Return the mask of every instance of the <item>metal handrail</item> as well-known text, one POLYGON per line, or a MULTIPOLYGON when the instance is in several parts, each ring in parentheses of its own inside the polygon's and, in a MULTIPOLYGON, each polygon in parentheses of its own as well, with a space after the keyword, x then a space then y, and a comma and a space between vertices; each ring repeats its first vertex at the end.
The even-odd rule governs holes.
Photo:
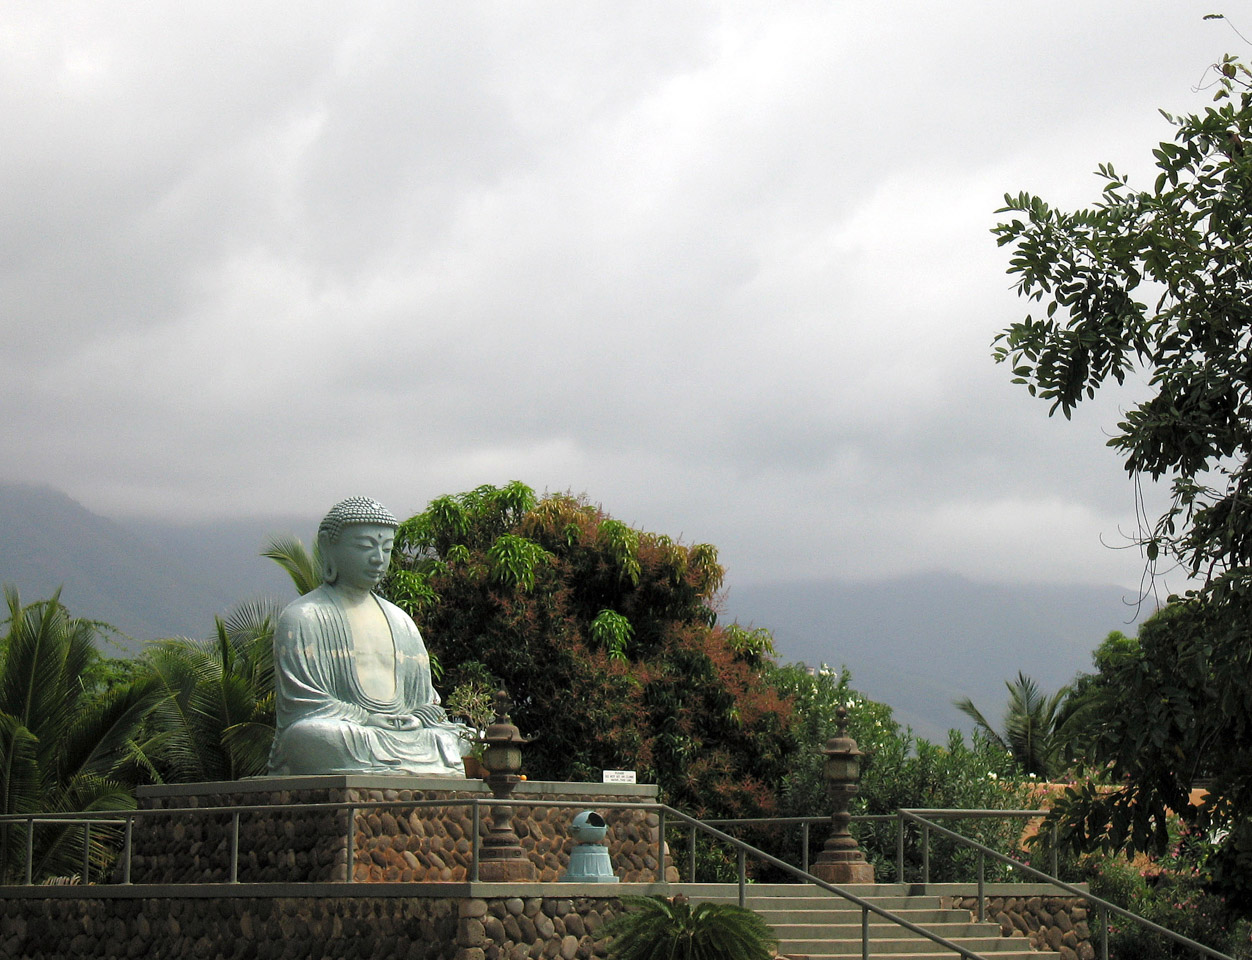
POLYGON ((749 854, 807 883, 815 885, 860 907, 862 912, 862 959, 869 960, 868 915, 872 913, 946 948, 955 951, 968 960, 987 960, 983 956, 924 928, 843 888, 825 881, 726 833, 662 804, 662 809, 687 824, 737 848, 739 854, 738 893, 740 906, 744 906, 746 899, 746 880, 743 854, 749 854))
MULTIPOLYGON (((707 819, 700 822, 710 825, 753 825, 764 824, 768 825, 779 824, 784 825, 810 823, 829 823, 831 818, 829 814, 818 816, 757 818, 737 818, 707 819)), ((854 822, 889 821, 896 819, 894 814, 853 814, 850 819, 854 822)))
MULTIPOLYGON (((1018 809, 973 809, 961 810, 934 808, 907 808, 915 815, 937 819, 1009 819, 1044 820, 1047 811, 1018 809)), ((889 815, 898 821, 896 858, 897 880, 902 881, 904 877, 904 819, 898 810, 896 815, 889 815)), ((930 862, 929 827, 923 820, 922 827, 922 883, 930 883, 930 862)), ((1057 846, 1054 842, 1050 847, 1052 876, 1059 876, 1059 863, 1057 846)))
POLYGON ((984 917, 985 892, 983 878, 983 865, 987 857, 1011 866, 1084 900, 1100 909, 1101 943, 1101 959, 1108 960, 1108 913, 1128 919, 1151 931, 1162 935, 1182 945, 1219 960, 1234 960, 1230 956, 1152 922, 1110 902, 994 850, 925 818, 924 814, 935 813, 924 809, 900 809, 898 814, 902 822, 906 819, 915 822, 976 850, 979 855, 978 916, 981 921, 984 917))
MULTIPOLYGON (((355 841, 355 811, 361 809, 375 810, 401 808, 471 806, 474 832, 468 875, 471 881, 477 881, 481 835, 480 805, 494 806, 559 807, 587 806, 586 802, 572 803, 567 800, 547 800, 524 798, 499 799, 474 797, 424 800, 358 800, 317 803, 300 802, 202 807, 172 807, 137 809, 124 811, 105 811, 86 817, 79 813, 11 814, 0 815, 0 825, 11 823, 27 823, 27 845, 25 867, 25 884, 31 884, 34 823, 74 823, 124 824, 125 830, 122 852, 123 876, 122 884, 130 884, 134 820, 147 817, 217 815, 231 815, 231 832, 229 840, 228 883, 238 883, 238 863, 240 814, 266 813, 282 810, 320 811, 329 812, 347 810, 347 865, 345 882, 355 883, 352 869, 355 841)), ((604 801, 593 805, 603 809, 660 809, 663 834, 664 814, 661 805, 621 801, 604 801)), ((664 881, 664 856, 658 868, 658 879, 664 881)))
MULTIPOLYGON (((930 884, 929 837, 931 829, 979 852, 978 873, 977 917, 981 921, 985 919, 985 860, 987 856, 1059 888, 1098 907, 1100 911, 1101 960, 1108 960, 1108 913, 1112 913, 1131 920, 1184 946, 1220 960, 1233 960, 1227 955, 1168 929, 1059 879, 1057 866, 1058 854, 1056 843, 1051 844, 1051 875, 1000 853, 981 843, 933 822, 939 820, 999 818, 1044 820, 1047 811, 1034 810, 907 808, 888 815, 856 815, 852 821, 875 821, 894 820, 898 822, 896 878, 899 883, 904 881, 904 825, 907 820, 917 823, 922 829, 922 883, 930 884)), ((756 818, 709 820, 706 824, 747 825, 802 825, 803 870, 808 869, 808 827, 814 822, 829 822, 829 816, 816 817, 756 818)), ((694 843, 691 844, 689 875, 694 876, 694 843)))
POLYGON ((91 826, 97 824, 109 824, 118 822, 119 818, 115 817, 99 816, 83 817, 74 813, 68 814, 50 814, 28 815, 13 814, 0 816, 0 824, 9 823, 27 823, 25 851, 24 878, 26 885, 32 885, 34 825, 39 824, 49 824, 56 823, 71 826, 84 825, 82 868, 82 884, 89 884, 90 860, 91 826))
MULTIPOLYGON (((710 825, 801 825, 801 869, 807 872, 809 867, 810 826, 815 823, 826 824, 830 823, 830 815, 805 817, 708 819, 700 822, 710 825)), ((690 838, 688 848, 688 876, 693 883, 696 876, 696 864, 695 827, 690 830, 690 838)), ((897 817, 893 814, 860 814, 851 816, 851 822, 864 822, 895 821, 897 817)))
MULTIPOLYGON (((830 815, 823 816, 736 818, 710 819, 702 822, 712 825, 725 826, 780 825, 801 825, 801 868, 807 871, 809 864, 810 826, 814 824, 830 824, 830 815)), ((917 808, 913 812, 945 819, 974 819, 995 818, 1044 819, 1047 811, 1033 810, 973 809, 964 810, 917 808)), ((891 821, 897 823, 896 882, 904 882, 904 842, 903 819, 896 814, 859 814, 850 816, 850 822, 858 823, 891 821)), ((930 883, 929 832, 923 824, 922 833, 922 882, 930 883)), ((694 880, 696 868, 694 838, 689 843, 688 875, 694 880)), ((1053 875, 1058 874, 1056 845, 1051 848, 1053 875)))
MULTIPOLYGON (((28 835, 26 873, 29 886, 31 841, 35 823, 124 823, 123 884, 130 884, 133 823, 139 818, 163 816, 231 815, 229 884, 238 884, 238 834, 241 814, 282 810, 327 811, 348 810, 346 881, 353 882, 355 810, 470 805, 474 813, 475 835, 471 852, 470 879, 478 876, 479 840, 479 805, 485 803, 491 806, 568 807, 585 805, 562 800, 474 798, 449 798, 434 800, 373 801, 363 799, 325 803, 297 803, 202 807, 173 807, 101 812, 84 818, 81 813, 17 814, 0 815, 0 823, 28 823, 28 835)), ((664 840, 667 816, 735 847, 738 855, 738 897, 741 907, 746 903, 746 859, 749 855, 860 907, 862 959, 869 960, 869 917, 871 913, 960 955, 965 960, 986 960, 985 957, 838 886, 825 881, 751 845, 664 804, 608 801, 592 805, 602 809, 654 810, 658 816, 657 879, 664 883, 667 863, 664 840)))

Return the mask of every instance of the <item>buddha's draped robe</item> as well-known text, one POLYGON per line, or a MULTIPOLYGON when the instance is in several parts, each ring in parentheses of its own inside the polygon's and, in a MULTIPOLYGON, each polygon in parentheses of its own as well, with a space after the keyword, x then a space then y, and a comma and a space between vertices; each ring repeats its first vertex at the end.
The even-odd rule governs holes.
POLYGON ((389 601, 375 596, 391 630, 396 656, 393 698, 381 701, 364 693, 355 666, 355 653, 347 616, 333 593, 322 585, 289 605, 280 614, 275 633, 276 733, 269 760, 269 773, 274 776, 340 773, 372 773, 465 776, 461 758, 470 745, 457 734, 465 727, 445 721, 405 731, 367 724, 368 715, 410 716, 417 707, 440 703, 431 681, 428 655, 416 625, 406 613, 389 601))

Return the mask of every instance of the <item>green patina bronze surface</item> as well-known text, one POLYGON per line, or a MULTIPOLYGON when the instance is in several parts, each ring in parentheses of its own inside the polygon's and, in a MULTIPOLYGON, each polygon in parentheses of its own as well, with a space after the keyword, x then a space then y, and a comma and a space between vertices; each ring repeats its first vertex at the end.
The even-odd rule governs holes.
POLYGON ((275 631, 276 733, 268 768, 273 776, 342 773, 373 773, 464 776, 461 756, 470 744, 458 734, 463 726, 449 722, 432 685, 428 654, 416 625, 403 610, 372 592, 388 568, 397 522, 391 513, 369 497, 353 497, 336 504, 319 525, 318 545, 323 564, 323 584, 283 609, 275 631))

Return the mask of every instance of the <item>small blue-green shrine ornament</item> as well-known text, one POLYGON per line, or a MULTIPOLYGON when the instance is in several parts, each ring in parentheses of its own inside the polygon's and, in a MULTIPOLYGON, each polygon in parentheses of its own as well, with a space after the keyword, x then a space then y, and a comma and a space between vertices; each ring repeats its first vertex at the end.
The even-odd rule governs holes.
POLYGON ((607 824, 604 818, 594 811, 583 811, 575 816, 571 825, 571 833, 577 843, 571 852, 568 869, 560 878, 561 882, 616 883, 620 880, 614 874, 608 850, 601 842, 607 831, 607 824))

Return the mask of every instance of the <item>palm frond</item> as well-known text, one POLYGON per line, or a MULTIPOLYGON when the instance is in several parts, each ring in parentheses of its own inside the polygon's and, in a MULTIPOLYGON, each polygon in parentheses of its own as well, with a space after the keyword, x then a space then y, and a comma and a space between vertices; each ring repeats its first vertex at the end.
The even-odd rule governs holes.
POLYGON ((175 639, 161 642, 149 655, 150 664, 165 687, 167 698, 153 712, 155 727, 168 735, 151 756, 155 764, 175 778, 206 781, 231 780, 264 773, 268 763, 269 742, 273 734, 273 654, 272 649, 273 607, 262 602, 237 608, 227 618, 215 620, 215 638, 205 641, 175 639))
POLYGON ((304 595, 320 586, 322 580, 320 552, 315 542, 312 552, 308 551, 300 539, 289 534, 271 537, 261 555, 274 560, 290 577, 298 593, 304 595))
MULTIPOLYGON (((158 678, 147 678, 100 693, 93 686, 92 673, 100 658, 95 645, 103 628, 98 622, 72 617, 60 602, 59 591, 49 599, 23 605, 16 589, 4 588, 9 628, 0 652, 0 813, 27 813, 75 809, 109 809, 133 805, 132 781, 118 774, 134 768, 135 736, 145 716, 161 699, 164 692, 158 678)), ((40 826, 33 832, 35 879, 51 874, 81 871, 82 842, 66 839, 82 832, 82 827, 40 826)), ((20 827, 0 827, 0 874, 10 880, 21 879, 25 859, 26 831, 20 827)), ((107 827, 93 830, 89 854, 98 870, 106 863, 110 847, 107 827)))
POLYGON ((57 779, 63 782, 87 775, 104 775, 115 769, 133 753, 133 734, 144 718, 148 716, 163 697, 163 691, 158 678, 149 676, 105 694, 88 706, 67 729, 57 752, 57 779))
POLYGON ((41 785, 38 763, 38 740, 28 728, 17 718, 5 713, 0 713, 0 813, 27 813, 37 811, 41 785))
POLYGON ((979 729, 983 730, 993 742, 1007 752, 1012 752, 1009 744, 1001 735, 986 719, 979 709, 975 706, 970 698, 965 697, 952 702, 955 707, 963 713, 971 718, 979 729))
POLYGON ((602 934, 611 938, 608 951, 612 960, 767 960, 774 955, 778 942, 771 928, 753 911, 731 904, 700 903, 694 907, 681 895, 674 898, 624 896, 621 903, 629 910, 603 927, 602 934))
POLYGON ((1047 779, 1054 773, 1058 763, 1064 738, 1059 727, 1063 705, 1070 692, 1070 687, 1063 687, 1047 698, 1032 678, 1020 671, 1014 681, 1005 681, 1009 696, 1002 730, 994 729, 968 698, 954 701, 954 705, 968 716, 1000 746, 1010 753, 1023 772, 1047 779))
POLYGON ((235 778, 265 775, 268 769, 269 755, 275 732, 273 724, 250 721, 233 725, 223 731, 223 741, 229 755, 235 778))

